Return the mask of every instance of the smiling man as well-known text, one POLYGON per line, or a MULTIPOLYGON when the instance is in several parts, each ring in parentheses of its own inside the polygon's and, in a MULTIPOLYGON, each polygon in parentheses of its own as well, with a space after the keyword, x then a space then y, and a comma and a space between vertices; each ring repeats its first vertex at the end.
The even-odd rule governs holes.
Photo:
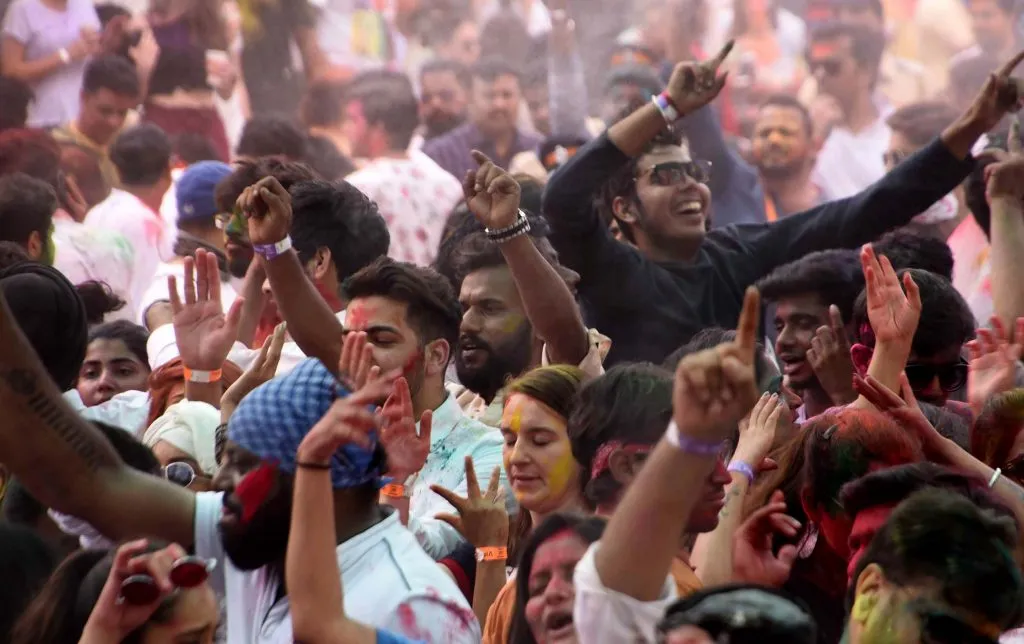
MULTIPOLYGON (((725 227, 707 232, 708 219, 712 214, 707 165, 694 158, 670 129, 679 117, 687 117, 711 102, 726 84, 717 67, 728 53, 728 48, 706 63, 682 63, 675 68, 665 92, 617 123, 587 145, 552 176, 546 188, 543 211, 553 230, 550 239, 564 265, 580 274, 579 295, 590 326, 600 329, 613 340, 607 363, 638 361, 658 362, 707 326, 736 327, 744 290, 773 269, 815 251, 862 245, 907 222, 957 186, 973 167, 969 149, 1013 107, 983 92, 971 108, 939 137, 854 198, 827 203, 771 223, 725 227), (618 243, 602 221, 601 214, 612 217, 632 236, 635 247, 618 243)), ((1008 75, 1020 58, 1006 65, 985 92, 1009 91, 1008 75)))

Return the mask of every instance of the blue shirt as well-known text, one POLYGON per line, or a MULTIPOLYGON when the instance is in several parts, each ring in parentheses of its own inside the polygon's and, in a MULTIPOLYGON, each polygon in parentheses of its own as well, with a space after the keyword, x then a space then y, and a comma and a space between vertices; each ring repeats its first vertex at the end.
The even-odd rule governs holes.
POLYGON ((513 157, 522 152, 535 150, 542 140, 538 135, 518 130, 506 156, 499 156, 493 142, 487 139, 483 133, 472 123, 466 123, 445 134, 430 140, 424 144, 422 151, 445 170, 454 176, 461 182, 468 171, 477 169, 478 165, 470 153, 475 149, 481 151, 500 167, 508 168, 513 157))

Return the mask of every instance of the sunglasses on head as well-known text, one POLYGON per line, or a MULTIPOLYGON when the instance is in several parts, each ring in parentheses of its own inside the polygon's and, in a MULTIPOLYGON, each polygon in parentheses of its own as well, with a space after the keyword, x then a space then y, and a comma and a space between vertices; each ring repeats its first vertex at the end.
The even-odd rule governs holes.
MULTIPOLYGON (((194 556, 185 556, 174 563, 169 575, 170 582, 178 589, 188 589, 197 587, 204 583, 209 577, 210 572, 216 567, 216 560, 208 560, 194 556)), ((151 575, 144 574, 128 576, 122 583, 119 594, 118 602, 135 606, 144 606, 152 604, 159 599, 161 592, 156 582, 151 575)))
POLYGON ((196 471, 189 463, 181 461, 177 461, 168 464, 162 468, 164 476, 168 481, 173 483, 182 487, 187 487, 193 483, 197 477, 196 471))
POLYGON ((698 183, 706 183, 710 180, 711 162, 702 160, 684 162, 674 161, 660 163, 652 166, 648 172, 651 184, 661 186, 673 186, 682 183, 688 179, 698 183))
POLYGON ((912 388, 916 390, 926 389, 937 377, 941 389, 947 393, 961 389, 966 383, 968 372, 968 363, 961 360, 957 363, 938 365, 908 363, 905 367, 905 372, 912 388))

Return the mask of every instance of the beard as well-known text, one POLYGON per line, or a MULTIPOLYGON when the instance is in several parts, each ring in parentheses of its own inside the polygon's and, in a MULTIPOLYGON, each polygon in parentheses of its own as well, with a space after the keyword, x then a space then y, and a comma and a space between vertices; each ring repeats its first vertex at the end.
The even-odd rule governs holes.
POLYGON ((528 322, 524 322, 501 346, 493 347, 474 334, 464 334, 460 338, 455 360, 456 372, 461 384, 490 403, 508 380, 524 373, 530 365, 532 354, 532 327, 528 322), (487 356, 481 365, 471 367, 463 362, 461 347, 464 342, 469 342, 476 348, 485 352, 487 356))
POLYGON ((805 165, 804 159, 799 159, 780 164, 765 165, 759 162, 758 167, 761 174, 767 179, 782 180, 791 178, 798 174, 805 165))
POLYGON ((447 133, 464 123, 466 118, 465 114, 456 115, 444 114, 440 114, 433 117, 428 121, 425 122, 425 139, 429 140, 438 137, 447 133))
MULTIPOLYGON (((240 521, 228 525, 220 524, 219 530, 223 546, 226 554, 236 568, 243 571, 252 571, 283 561, 286 554, 290 527, 292 488, 279 476, 274 489, 247 522, 240 521)), ((237 500, 232 493, 224 502, 238 518, 242 516, 237 500)))

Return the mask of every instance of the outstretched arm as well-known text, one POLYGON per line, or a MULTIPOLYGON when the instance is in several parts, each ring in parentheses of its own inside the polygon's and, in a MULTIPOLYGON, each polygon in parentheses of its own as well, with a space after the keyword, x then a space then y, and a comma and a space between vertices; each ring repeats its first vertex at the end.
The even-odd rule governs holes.
POLYGON ((750 245, 750 253, 758 263, 758 278, 780 265, 793 261, 811 252, 833 248, 852 248, 872 241, 891 229, 904 225, 957 187, 975 166, 969 152, 978 139, 1017 106, 1018 91, 1010 74, 1024 56, 1022 51, 989 79, 972 104, 942 135, 906 160, 874 184, 853 197, 828 203, 770 224, 740 228, 738 232, 750 245))
POLYGON ((0 460, 45 506, 87 521, 108 538, 119 540, 143 535, 156 537, 187 546, 193 543, 194 495, 186 489, 125 466, 104 436, 66 404, 21 331, 4 298, 0 293, 0 406, 4 409, 5 421, 0 424, 0 460))

